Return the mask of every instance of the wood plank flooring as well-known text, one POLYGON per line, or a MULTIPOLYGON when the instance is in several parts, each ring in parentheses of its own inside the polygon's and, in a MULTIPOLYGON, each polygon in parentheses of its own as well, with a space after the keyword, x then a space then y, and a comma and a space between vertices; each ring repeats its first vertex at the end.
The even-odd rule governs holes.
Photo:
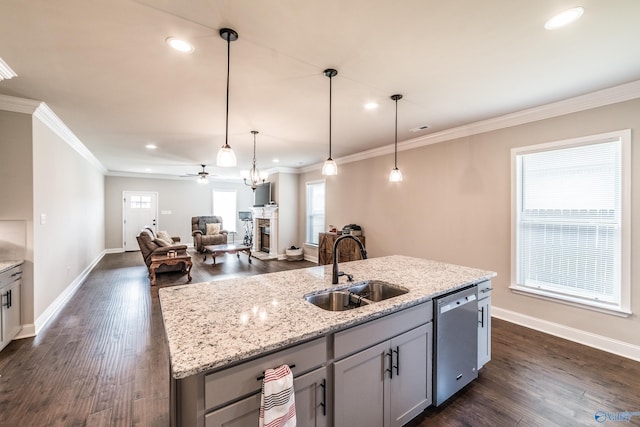
MULTIPOLYGON (((65 307, 37 337, 13 341, 0 354, 0 426, 169 426, 169 391, 168 358, 158 300, 158 288, 184 283, 186 277, 178 272, 158 275, 158 286, 150 288, 146 269, 138 252, 106 255, 65 307)), ((598 425, 594 417, 598 410, 615 416, 620 412, 640 411, 640 363, 609 354, 502 321, 493 319, 493 359, 481 372, 479 378, 443 407, 428 409, 412 422, 410 426, 543 426, 598 425)), ((217 265, 212 265, 210 256, 204 264, 200 255, 193 255, 193 283, 312 266, 310 262, 265 261, 255 260, 248 265, 246 257, 228 254, 217 258, 217 265)), ((640 425, 638 414, 622 425, 640 425)), ((608 419, 605 424, 620 424, 608 419)))

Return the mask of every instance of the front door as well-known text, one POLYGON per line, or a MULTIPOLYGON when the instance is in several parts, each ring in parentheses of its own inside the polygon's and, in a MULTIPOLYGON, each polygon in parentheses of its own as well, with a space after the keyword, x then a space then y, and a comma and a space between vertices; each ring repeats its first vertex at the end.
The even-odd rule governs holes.
POLYGON ((155 192, 145 192, 123 191, 123 247, 125 251, 130 251, 139 250, 139 248, 136 237, 144 226, 149 226, 156 232, 157 220, 157 205, 158 194, 155 192))

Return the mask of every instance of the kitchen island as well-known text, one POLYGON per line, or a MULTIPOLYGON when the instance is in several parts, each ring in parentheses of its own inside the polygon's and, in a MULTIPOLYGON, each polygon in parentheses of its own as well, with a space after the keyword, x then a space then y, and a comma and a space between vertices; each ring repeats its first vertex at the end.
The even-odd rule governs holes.
POLYGON ((322 266, 213 282, 163 288, 159 292, 169 351, 171 370, 171 412, 173 425, 217 425, 221 411, 239 421, 244 410, 254 406, 261 384, 254 373, 282 363, 296 364, 292 370, 299 384, 295 384, 297 405, 301 407, 298 395, 304 388, 300 379, 320 371, 322 380, 311 382, 310 398, 316 408, 321 406, 326 425, 334 425, 333 394, 332 390, 334 362, 342 358, 350 359, 357 349, 339 345, 371 338, 371 345, 379 345, 393 336, 381 331, 403 332, 419 327, 429 331, 432 314, 431 301, 434 297, 492 279, 494 272, 403 256, 390 256, 340 264, 340 269, 353 276, 355 282, 371 279, 384 281, 409 289, 408 293, 354 309, 336 312, 323 310, 306 301, 303 295, 346 286, 347 279, 344 275, 338 285, 331 285, 331 266, 322 266), (360 328, 368 328, 355 335, 340 335, 360 328))

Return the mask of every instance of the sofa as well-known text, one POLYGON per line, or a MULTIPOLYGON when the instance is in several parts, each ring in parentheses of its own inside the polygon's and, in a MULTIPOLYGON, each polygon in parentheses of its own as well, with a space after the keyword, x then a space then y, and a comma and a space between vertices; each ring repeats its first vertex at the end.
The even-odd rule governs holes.
POLYGON ((227 244, 228 231, 223 229, 222 221, 222 217, 218 216, 195 216, 197 217, 192 217, 191 222, 192 235, 194 240, 194 249, 201 253, 204 253, 204 246, 213 245, 218 245, 227 244), (207 224, 219 224, 219 232, 212 234, 207 234, 207 224))
MULTIPOLYGON (((158 237, 151 227, 145 227, 140 232, 138 236, 136 237, 141 251, 141 254, 148 269, 152 263, 151 259, 152 255, 166 255, 168 251, 174 250, 179 254, 185 254, 187 249, 187 245, 178 243, 180 242, 180 237, 170 237, 170 241, 158 237)), ((157 269, 156 268, 156 273, 171 271, 183 271, 186 267, 183 262, 178 264, 169 266, 164 264, 157 269)), ((163 234, 163 232, 158 232, 158 234, 163 234)))

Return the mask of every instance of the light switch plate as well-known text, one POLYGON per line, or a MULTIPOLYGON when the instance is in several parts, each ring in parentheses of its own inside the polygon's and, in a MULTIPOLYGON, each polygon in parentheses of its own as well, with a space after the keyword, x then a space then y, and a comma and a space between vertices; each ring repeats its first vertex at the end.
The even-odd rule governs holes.
POLYGON ((42 225, 46 224, 47 220, 47 215, 45 213, 41 213, 40 218, 40 224, 42 225))

